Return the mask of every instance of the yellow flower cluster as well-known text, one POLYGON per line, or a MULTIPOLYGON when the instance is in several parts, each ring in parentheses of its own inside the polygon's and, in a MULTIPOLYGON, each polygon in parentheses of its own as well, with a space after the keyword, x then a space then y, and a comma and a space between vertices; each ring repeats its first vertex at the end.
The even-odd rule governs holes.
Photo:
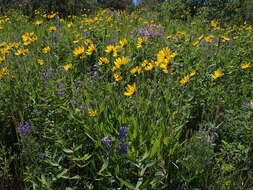
POLYGON ((164 48, 157 53, 157 63, 161 69, 164 69, 162 70, 166 73, 168 72, 168 68, 169 64, 171 61, 176 55, 176 53, 171 51, 171 49, 167 47, 164 48))
POLYGON ((37 40, 37 37, 34 32, 30 32, 32 33, 26 33, 22 35, 23 44, 26 46, 37 40))
POLYGON ((184 85, 185 84, 189 82, 190 78, 196 75, 196 71, 195 70, 193 71, 189 74, 183 77, 180 81, 180 83, 184 85))

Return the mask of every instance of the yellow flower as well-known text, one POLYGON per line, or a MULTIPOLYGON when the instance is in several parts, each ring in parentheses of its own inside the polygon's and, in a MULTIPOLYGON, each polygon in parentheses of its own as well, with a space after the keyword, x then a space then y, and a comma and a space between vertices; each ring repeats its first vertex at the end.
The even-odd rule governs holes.
POLYGON ((2 58, 0 55, 0 63, 5 61, 5 57, 3 56, 2 58))
POLYGON ((251 63, 246 63, 242 65, 241 66, 242 69, 246 69, 251 67, 251 63))
POLYGON ((30 32, 32 33, 26 33, 21 36, 24 44, 26 46, 37 40, 37 36, 33 33, 35 32, 30 32))
POLYGON ((222 39, 222 42, 225 42, 230 40, 231 39, 227 37, 222 35, 222 36, 219 37, 222 39))
POLYGON ((104 57, 100 57, 98 63, 100 65, 104 64, 104 63, 108 64, 109 62, 108 58, 104 57))
POLYGON ((89 39, 88 38, 85 42, 85 45, 89 46, 94 43, 93 42, 93 41, 89 39))
POLYGON ((149 63, 143 68, 148 71, 153 69, 153 64, 151 63, 149 63))
POLYGON ((211 43, 213 41, 214 37, 213 35, 209 35, 203 39, 205 40, 205 41, 209 43, 211 43))
POLYGON ((67 26, 69 28, 71 28, 73 25, 72 21, 71 23, 68 23, 67 26))
POLYGON ((213 73, 215 74, 211 74, 211 77, 214 79, 220 78, 222 76, 223 72, 220 70, 218 70, 213 73))
POLYGON ((44 61, 41 59, 37 59, 37 64, 42 65, 44 64, 44 61))
POLYGON ((217 21, 213 20, 212 20, 210 24, 211 26, 216 28, 219 24, 217 21))
POLYGON ((83 51, 85 51, 83 46, 79 46, 77 47, 73 50, 74 57, 75 56, 79 56, 85 52, 83 51))
POLYGON ((76 44, 77 42, 78 44, 79 40, 73 40, 72 43, 76 44))
POLYGON ((95 117, 97 114, 97 110, 89 110, 88 114, 89 114, 90 117, 95 117))
POLYGON ((68 64, 64 66, 64 70, 68 71, 69 70, 72 68, 72 64, 68 64))
POLYGON ((41 20, 37 20, 33 23, 36 25, 40 25, 44 22, 41 20))
POLYGON ((131 85, 128 84, 127 87, 125 87, 126 92, 125 90, 124 94, 126 96, 130 96, 134 93, 136 92, 136 84, 135 83, 131 85))
POLYGON ((141 68, 140 66, 137 66, 133 68, 130 70, 130 73, 136 75, 136 74, 140 74, 142 69, 141 68))
POLYGON ((190 77, 191 76, 188 75, 184 76, 184 78, 180 80, 181 85, 182 84, 185 84, 189 82, 190 77))
POLYGON ((87 52, 86 50, 86 55, 92 55, 95 50, 96 46, 94 44, 90 44, 90 47, 89 45, 87 52))
POLYGON ((136 48, 137 46, 137 48, 141 48, 146 40, 147 39, 143 37, 139 37, 137 40, 136 48))
POLYGON ((122 48, 124 48, 128 43, 129 42, 125 39, 121 40, 120 39, 119 43, 122 48))
POLYGON ((18 49, 16 53, 15 51, 15 55, 18 56, 23 55, 27 55, 29 50, 27 49, 19 49, 19 51, 18 49))
POLYGON ((8 71, 7 67, 3 67, 1 68, 0 69, 0 79, 1 79, 5 78, 3 77, 8 74, 8 71))
POLYGON ((190 73, 190 77, 192 77, 196 75, 196 71, 195 70, 190 73))
POLYGON ((116 69, 118 69, 122 66, 121 65, 127 64, 128 60, 127 58, 123 56, 124 57, 118 58, 114 61, 114 66, 115 64, 116 69))
POLYGON ((112 55, 112 56, 116 57, 117 55, 117 48, 116 47, 112 45, 108 45, 106 48, 105 52, 112 55))
POLYGON ((42 50, 43 53, 45 54, 49 52, 50 52, 51 49, 48 45, 46 48, 45 46, 42 50))
POLYGON ((58 29, 54 26, 51 26, 47 29, 51 32, 54 32, 58 29))
POLYGON ((114 73, 113 76, 116 81, 118 81, 122 80, 122 78, 120 74, 121 73, 114 73))
POLYGON ((200 42, 199 41, 195 41, 191 43, 193 44, 191 45, 195 46, 199 45, 200 42))
POLYGON ((170 60, 176 56, 176 53, 172 53, 170 49, 167 47, 164 48, 158 52, 157 57, 157 59, 158 63, 162 63, 167 64, 171 61, 170 60))

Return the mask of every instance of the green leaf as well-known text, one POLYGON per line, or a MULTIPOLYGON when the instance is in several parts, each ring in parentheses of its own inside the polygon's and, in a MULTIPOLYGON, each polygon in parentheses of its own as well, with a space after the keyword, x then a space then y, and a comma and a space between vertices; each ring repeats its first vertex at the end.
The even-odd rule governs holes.
POLYGON ((103 164, 102 167, 98 173, 101 173, 108 167, 109 161, 110 160, 106 159, 103 164))
POLYGON ((63 149, 64 152, 68 154, 73 154, 75 152, 73 150, 65 148, 66 149, 63 149))
POLYGON ((62 178, 62 176, 64 176, 68 171, 68 169, 64 169, 61 173, 56 176, 57 179, 62 178))
POLYGON ((73 161, 84 161, 88 160, 91 156, 92 155, 86 154, 82 157, 80 158, 72 158, 73 161))
POLYGON ((121 178, 117 176, 115 177, 124 185, 130 189, 135 189, 135 187, 126 181, 121 178))
POLYGON ((160 138, 157 138, 153 145, 151 149, 150 156, 151 157, 152 157, 160 151, 160 138))

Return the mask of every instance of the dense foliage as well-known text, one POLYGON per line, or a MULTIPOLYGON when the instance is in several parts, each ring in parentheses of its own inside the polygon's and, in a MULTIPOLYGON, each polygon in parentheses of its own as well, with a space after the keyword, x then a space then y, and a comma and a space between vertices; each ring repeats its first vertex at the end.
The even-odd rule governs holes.
POLYGON ((185 6, 182 10, 187 11, 178 18, 176 14, 166 15, 165 11, 174 11, 168 7, 168 0, 156 11, 150 12, 146 9, 139 9, 131 12, 103 9, 88 15, 86 10, 78 15, 69 15, 62 18, 60 13, 36 10, 32 17, 26 16, 17 11, 11 11, 0 17, 0 189, 44 189, 48 190, 63 189, 81 189, 110 190, 123 189, 156 190, 193 189, 250 190, 253 186, 253 85, 252 81, 253 37, 253 26, 247 22, 231 25, 206 18, 190 17, 191 8, 185 6))

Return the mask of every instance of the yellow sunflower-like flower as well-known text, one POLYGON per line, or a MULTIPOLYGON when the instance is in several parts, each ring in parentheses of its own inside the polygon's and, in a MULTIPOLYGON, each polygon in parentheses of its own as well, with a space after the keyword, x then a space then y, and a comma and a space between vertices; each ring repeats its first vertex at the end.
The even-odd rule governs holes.
POLYGON ((93 44, 90 44, 86 52, 86 55, 92 55, 96 48, 97 47, 93 44))
POLYGON ((176 55, 176 53, 172 53, 170 49, 167 47, 164 48, 158 52, 157 57, 157 61, 160 63, 169 63, 171 59, 175 57, 176 55))
POLYGON ((223 73, 222 70, 216 70, 212 75, 211 73, 211 77, 214 79, 220 78, 221 77, 223 73))
POLYGON ((100 57, 98 63, 100 65, 105 64, 103 63, 108 64, 109 62, 108 58, 104 57, 100 57))
POLYGON ((33 23, 36 25, 40 25, 44 22, 41 20, 37 20, 33 23))
POLYGON ((45 46, 42 50, 43 53, 45 54, 51 51, 51 49, 48 45, 46 48, 45 46))
POLYGON ((139 74, 141 73, 142 69, 140 66, 137 66, 133 68, 130 70, 130 73, 134 75, 139 74))
POLYGON ((118 81, 122 80, 122 75, 121 77, 120 73, 115 73, 114 72, 113 77, 116 81, 118 81))
POLYGON ((82 55, 85 51, 84 47, 83 46, 79 46, 77 47, 73 50, 73 54, 74 56, 78 56, 82 55))
POLYGON ((124 48, 128 43, 129 42, 125 39, 121 40, 120 39, 119 43, 122 48, 124 48))
POLYGON ((19 49, 14 53, 16 56, 27 55, 29 51, 28 49, 27 49, 19 49))
POLYGON ((118 56, 117 55, 117 48, 116 47, 112 45, 108 45, 106 48, 105 52, 112 55, 114 57, 118 56))
POLYGON ((68 71, 69 70, 72 68, 72 64, 68 64, 64 66, 64 70, 68 71))
POLYGON ((47 29, 51 32, 54 32, 58 29, 54 26, 51 26, 47 29))
POLYGON ((124 57, 118 58, 114 61, 114 66, 115 64, 116 69, 118 69, 122 66, 121 65, 127 64, 128 63, 128 59, 127 58, 123 56, 124 57))
POLYGON ((3 56, 1 57, 0 55, 0 63, 5 61, 5 57, 3 56))
POLYGON ((124 94, 126 96, 130 96, 136 92, 136 84, 135 83, 131 85, 129 84, 128 83, 127 87, 125 87, 126 92, 125 90, 124 94))
POLYGON ((37 59, 37 64, 42 65, 44 64, 44 61, 41 59, 37 59))
POLYGON ((180 80, 181 85, 182 84, 185 84, 189 82, 190 78, 190 77, 191 76, 187 75, 183 77, 184 78, 180 80))
POLYGON ((137 48, 141 48, 146 40, 146 38, 144 37, 139 37, 137 40, 136 46, 137 48))
POLYGON ((88 114, 89 114, 90 117, 95 117, 97 114, 97 110, 93 109, 95 110, 89 110, 88 114))
POLYGON ((241 65, 241 69, 246 69, 251 67, 251 63, 246 63, 241 65))

